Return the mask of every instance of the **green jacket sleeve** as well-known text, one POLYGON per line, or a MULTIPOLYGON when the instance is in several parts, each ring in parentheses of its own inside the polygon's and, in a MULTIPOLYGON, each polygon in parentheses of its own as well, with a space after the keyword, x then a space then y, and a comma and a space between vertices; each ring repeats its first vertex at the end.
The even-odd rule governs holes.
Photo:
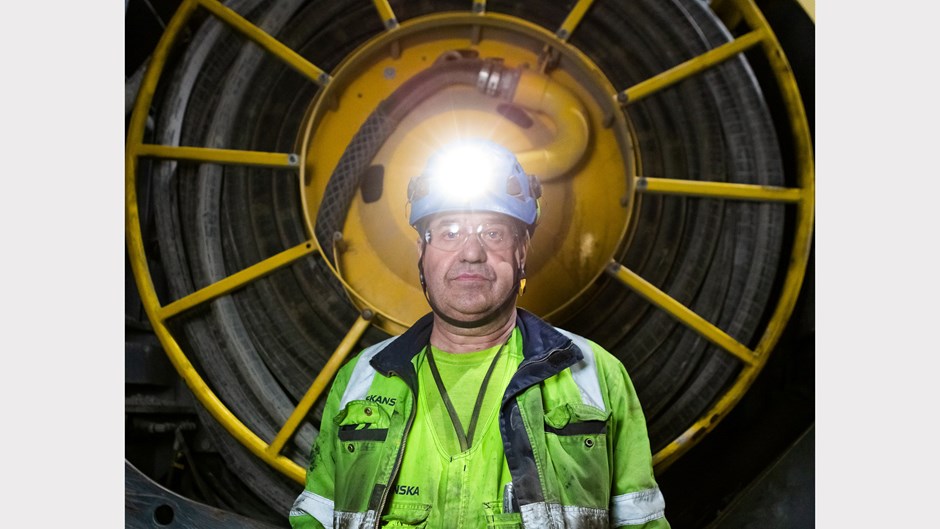
POLYGON ((339 406, 353 368, 360 357, 357 356, 340 370, 333 383, 326 401, 319 432, 311 449, 309 465, 307 469, 305 489, 296 500, 290 512, 289 519, 292 529, 321 529, 325 527, 332 527, 334 498, 334 452, 336 433, 333 419, 339 411, 339 406))
POLYGON ((651 452, 645 418, 633 385, 622 363, 615 357, 598 345, 591 342, 597 362, 601 388, 611 413, 608 435, 608 447, 612 470, 611 505, 611 524, 616 527, 636 529, 668 529, 670 525, 665 517, 665 503, 654 477, 651 452))

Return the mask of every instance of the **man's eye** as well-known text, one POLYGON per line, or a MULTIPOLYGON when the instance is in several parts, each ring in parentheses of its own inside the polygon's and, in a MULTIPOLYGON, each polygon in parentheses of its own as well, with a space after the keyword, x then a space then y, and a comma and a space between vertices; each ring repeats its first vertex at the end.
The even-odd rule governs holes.
POLYGON ((497 241, 502 240, 503 236, 503 231, 496 229, 489 229, 483 232, 483 237, 488 240, 493 241, 497 241))
POLYGON ((439 231, 439 238, 442 240, 455 240, 459 239, 460 235, 460 231, 455 227, 442 227, 439 231))
POLYGON ((499 225, 490 225, 492 226, 487 226, 483 229, 482 234, 485 239, 492 241, 498 241, 504 239, 507 235, 509 229, 505 226, 499 225))

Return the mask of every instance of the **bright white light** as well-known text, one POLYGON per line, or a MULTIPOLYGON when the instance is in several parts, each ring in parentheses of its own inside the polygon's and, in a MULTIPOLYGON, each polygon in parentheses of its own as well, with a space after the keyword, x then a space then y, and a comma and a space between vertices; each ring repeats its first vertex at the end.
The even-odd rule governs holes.
POLYGON ((442 191, 454 198, 472 199, 484 193, 492 184, 501 166, 500 161, 490 150, 476 145, 465 144, 452 147, 438 156, 433 168, 433 177, 439 184, 443 184, 442 191))

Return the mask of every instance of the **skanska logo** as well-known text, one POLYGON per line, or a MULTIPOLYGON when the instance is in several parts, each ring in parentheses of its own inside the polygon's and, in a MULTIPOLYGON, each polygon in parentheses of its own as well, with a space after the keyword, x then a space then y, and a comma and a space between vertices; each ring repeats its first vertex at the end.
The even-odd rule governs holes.
POLYGON ((395 398, 391 398, 379 395, 369 395, 364 399, 367 401, 390 406, 395 406, 397 399, 395 398))
POLYGON ((397 485, 395 488, 395 494, 400 495, 415 496, 419 495, 419 486, 415 486, 397 485))

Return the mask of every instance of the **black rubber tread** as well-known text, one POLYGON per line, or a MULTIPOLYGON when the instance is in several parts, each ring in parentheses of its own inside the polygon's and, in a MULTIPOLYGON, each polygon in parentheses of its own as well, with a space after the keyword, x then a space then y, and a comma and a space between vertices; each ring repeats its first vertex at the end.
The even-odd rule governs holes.
MULTIPOLYGON (((708 102, 701 89, 692 90, 692 85, 702 84, 696 79, 694 83, 683 83, 629 108, 628 113, 635 123, 647 123, 653 127, 637 129, 644 165, 644 173, 651 176, 666 175, 675 178, 700 179, 702 174, 721 174, 720 167, 715 165, 706 145, 696 148, 702 133, 688 133, 690 118, 684 114, 692 112, 704 117, 708 102), (644 121, 634 116, 649 115, 644 121), (658 157, 650 156, 646 152, 658 153, 658 157)), ((644 267, 632 269, 682 303, 690 304, 693 289, 701 280, 687 274, 703 271, 701 264, 706 262, 708 248, 693 249, 684 245, 682 240, 695 230, 706 229, 714 234, 721 206, 712 202, 711 213, 698 210, 698 202, 678 197, 666 197, 661 200, 668 209, 655 229, 658 234, 666 232, 669 238, 658 236, 653 247, 645 251, 657 253, 644 267)), ((629 86, 670 66, 679 59, 661 55, 663 51, 677 46, 669 28, 661 28, 662 22, 649 26, 628 27, 626 47, 631 50, 631 64, 640 57, 632 76, 623 75, 618 86, 629 86)), ((646 314, 642 326, 627 329, 623 326, 607 325, 615 334, 606 341, 628 366, 640 366, 675 328, 675 322, 659 310, 646 314)), ((610 320, 616 321, 633 312, 639 312, 640 301, 617 285, 615 294, 633 300, 622 304, 619 311, 611 313, 610 320)), ((607 31, 614 31, 628 22, 608 19, 611 24, 607 31)), ((634 244, 626 252, 627 256, 643 249, 634 244)), ((693 123, 714 123, 714 120, 692 119, 693 123)), ((715 240, 712 236, 704 235, 691 240, 715 240)), ((641 234, 647 226, 639 225, 637 235, 641 234)), ((715 137, 712 131, 704 135, 711 140, 715 137)))
MULTIPOLYGON (((219 423, 203 408, 199 407, 196 414, 213 444, 232 472, 250 490, 271 509, 271 517, 276 518, 279 513, 285 524, 290 507, 302 488, 302 486, 278 472, 256 457, 246 448, 225 431, 219 423)), ((232 507, 238 512, 239 504, 232 507)))
MULTIPOLYGON (((195 364, 210 367, 211 371, 203 375, 225 404, 251 428, 263 437, 273 438, 273 428, 265 421, 258 421, 254 409, 263 409, 264 403, 243 389, 241 367, 231 362, 231 353, 219 346, 226 341, 219 338, 220 329, 211 323, 219 318, 206 318, 213 310, 200 308, 185 318, 186 324, 177 321, 175 326, 182 329, 190 346, 186 348, 195 364)), ((179 241, 190 241, 189 229, 178 230, 178 225, 191 226, 198 224, 185 220, 193 217, 185 211, 194 211, 191 206, 193 168, 185 164, 180 166, 177 174, 167 173, 161 175, 160 188, 173 198, 162 202, 163 234, 161 238, 161 256, 175 265, 170 274, 176 297, 182 296, 205 284, 207 280, 193 280, 185 256, 192 256, 194 252, 183 250, 179 241), (180 183, 179 190, 173 188, 176 181, 180 183)), ((209 104, 198 104, 198 96, 211 100, 213 89, 202 87, 199 81, 206 78, 209 72, 226 71, 207 66, 199 68, 199 79, 192 85, 178 84, 173 101, 177 101, 176 112, 166 114, 169 125, 163 129, 166 135, 171 136, 179 131, 185 132, 177 139, 180 144, 206 145, 198 135, 203 127, 182 125, 183 115, 190 122, 204 122, 213 107, 209 104)), ((211 43, 213 60, 225 65, 233 60, 236 52, 242 48, 243 43, 224 28, 212 32, 218 42, 211 43)), ((268 495, 278 506, 289 505, 294 494, 288 487, 282 487, 281 495, 270 496, 272 489, 257 491, 263 496, 268 495)), ((228 461, 234 466, 260 463, 252 456, 233 458, 228 461)), ((258 479, 269 481, 275 478, 245 475, 246 482, 258 479)), ((210 19, 204 26, 219 28, 218 22, 210 19)), ((308 455, 305 451, 296 458, 302 462, 308 455)), ((219 300, 212 305, 226 303, 231 304, 231 300, 219 300)), ((266 468, 258 471, 262 475, 272 469, 266 468)))
MULTIPOLYGON (((700 364, 708 342, 692 329, 683 325, 676 328, 647 361, 637 367, 631 375, 636 379, 642 381, 647 391, 644 409, 650 424, 650 441, 664 442, 672 439, 660 434, 661 416, 669 413, 672 403, 685 391, 695 369, 700 364)), ((731 261, 734 249, 734 235, 724 231, 720 236, 715 253, 708 262, 708 270, 693 301, 688 305, 694 312, 709 321, 716 321, 723 307, 720 301, 733 273, 731 261)), ((656 446, 655 451, 663 446, 656 446)))
MULTIPOLYGON (((735 245, 734 268, 728 272, 732 281, 724 291, 723 316, 710 320, 742 343, 748 344, 758 321, 766 309, 766 302, 771 292, 770 286, 775 276, 782 236, 783 209, 782 205, 729 203, 729 219, 738 219, 728 224, 736 239, 735 245), (758 216, 748 215, 755 210, 758 216)), ((774 130, 753 76, 743 59, 739 57, 707 73, 702 79, 715 79, 716 93, 720 100, 737 102, 722 110, 722 124, 732 170, 729 175, 730 181, 778 185, 783 184, 783 171, 774 130)), ((691 384, 685 387, 657 421, 658 433, 655 440, 663 445, 686 429, 692 421, 701 416, 723 392, 728 383, 738 372, 740 364, 725 351, 710 346, 691 384)), ((718 22, 695 1, 683 1, 676 4, 686 9, 686 16, 694 19, 693 25, 714 45, 731 38, 718 22)), ((722 298, 716 294, 715 303, 722 298)))
MULTIPOLYGON (((230 382, 238 386, 239 394, 249 396, 245 400, 252 405, 245 407, 240 399, 234 406, 238 417, 263 439, 270 441, 295 408, 295 403, 285 395, 275 377, 253 345, 246 323, 242 318, 232 295, 213 301, 210 313, 213 326, 218 329, 217 338, 222 344, 226 354, 215 362, 206 362, 207 371, 214 370, 216 363, 235 360, 237 377, 217 381, 223 388, 230 382)), ((193 242, 201 250, 190 262, 194 278, 207 284, 214 283, 240 270, 226 266, 226 256, 221 243, 226 229, 223 220, 222 194, 224 167, 213 164, 202 164, 198 168, 194 182, 198 199, 194 205, 198 221, 193 226, 193 242)), ((222 79, 226 88, 210 101, 214 110, 206 123, 202 145, 219 148, 233 147, 232 132, 239 129, 237 115, 246 102, 244 88, 261 61, 267 58, 258 47, 242 47, 235 62, 222 79)), ((277 28, 290 18, 293 10, 288 4, 279 3, 266 12, 257 22, 264 29, 277 28)), ((312 441, 314 434, 307 425, 296 437, 303 440, 305 445, 312 441)), ((292 451, 285 447, 285 455, 302 462, 306 450, 292 451)))
MULTIPOLYGON (((645 338, 634 333, 629 344, 621 347, 628 349, 625 354, 618 354, 638 380, 634 381, 646 394, 645 401, 654 412, 661 408, 660 398, 677 394, 679 389, 684 396, 686 389, 682 384, 678 384, 676 377, 668 377, 669 371, 662 371, 666 380, 662 382, 647 381, 642 378, 647 372, 656 372, 655 369, 640 369, 646 359, 651 358, 650 352, 660 344, 662 339, 677 328, 674 322, 663 320, 663 314, 657 311, 650 314, 639 307, 646 303, 635 296, 621 294, 615 290, 619 285, 609 285, 593 301, 596 307, 603 307, 607 315, 596 319, 597 310, 592 310, 583 315, 581 320, 595 319, 593 331, 598 324, 608 331, 602 335, 596 335, 599 342, 606 344, 616 344, 618 333, 620 337, 626 336, 634 327, 629 326, 629 322, 637 322, 637 328, 644 330, 645 338), (610 323, 623 320, 627 325, 617 326, 610 323), (643 314, 642 320, 637 314, 643 314), (618 309, 611 309, 612 305, 618 309)), ((755 260, 739 256, 737 260, 739 268, 747 268, 747 264, 754 262, 754 266, 749 268, 750 288, 740 287, 735 292, 746 292, 737 297, 746 299, 761 298, 754 303, 747 302, 752 310, 743 310, 742 317, 721 320, 716 322, 722 328, 728 328, 730 333, 743 341, 753 331, 755 315, 759 315, 761 310, 753 310, 755 306, 764 307, 770 289, 766 287, 773 276, 778 254, 774 249, 763 247, 749 253, 748 250, 754 245, 742 240, 738 254, 761 257, 755 260), (755 279, 765 285, 762 292, 756 292, 757 287, 753 285, 755 279)), ((742 127, 733 128, 733 124, 742 120, 736 116, 740 103, 731 99, 731 105, 726 104, 719 110, 723 128, 732 132, 722 134, 731 136, 730 145, 740 151, 746 148, 755 149, 768 149, 763 145, 771 145, 771 154, 776 152, 775 138, 757 134, 753 130, 742 133, 742 127), (756 142, 754 147, 749 145, 756 142)), ((719 92, 729 92, 729 85, 738 92, 738 100, 757 107, 757 119, 745 120, 769 131, 769 122, 765 112, 760 116, 761 109, 760 94, 752 88, 756 85, 751 78, 738 79, 733 82, 718 78, 718 74, 710 72, 695 81, 709 84, 710 91, 719 92), (749 94, 755 94, 748 101, 749 94), (757 104, 753 104, 756 98, 757 104)), ((660 286, 665 285, 661 281, 663 266, 643 266, 650 262, 648 258, 650 250, 645 249, 642 244, 653 236, 644 236, 645 231, 641 221, 641 226, 638 230, 624 260, 628 267, 638 272, 649 281, 660 286), (640 259, 633 259, 636 264, 628 262, 639 253, 640 259)), ((780 181, 779 156, 765 156, 756 164, 757 170, 739 167, 731 171, 729 177, 733 181, 747 181, 765 183, 769 181, 780 181)), ((765 231, 770 233, 762 240, 773 242, 779 249, 780 239, 779 235, 780 217, 769 220, 766 212, 763 218, 764 222, 752 222, 744 221, 726 229, 765 231)), ((649 104, 667 94, 671 90, 667 90, 648 100, 630 107, 629 114, 642 135, 644 120, 636 118, 656 107, 649 104)), ((648 144, 641 141, 640 145, 644 163, 645 173, 653 176, 660 175, 667 175, 672 178, 681 177, 682 172, 671 172, 657 173, 656 163, 662 159, 648 155, 648 144)), ((722 373, 705 373, 716 391, 710 397, 717 395, 723 387, 721 380, 726 380, 735 374, 734 369, 723 369, 722 373)), ((695 365, 702 351, 700 346, 697 350, 682 349, 673 354, 682 356, 681 351, 686 351, 685 358, 680 362, 670 362, 673 364, 687 366, 695 365)), ((781 206, 744 204, 729 204, 729 207, 741 209, 759 208, 765 211, 771 209, 780 209, 781 206)), ((748 160, 755 154, 736 152, 729 148, 732 152, 727 155, 728 159, 733 161, 748 160)), ((651 428, 655 442, 665 442, 672 433, 663 434, 664 438, 660 440, 656 434, 655 428, 651 428)), ((663 366, 664 359, 661 351, 653 366, 663 366)), ((629 45, 622 47, 609 48, 615 50, 628 49, 634 51, 639 48, 629 45)), ((741 284, 742 272, 737 272, 733 284, 741 284)), ((658 234, 664 227, 657 224, 649 230, 658 234)), ((706 175, 704 179, 719 180, 724 175, 706 175)), ((683 97, 682 103, 685 107, 696 100, 683 97)), ((657 36, 648 34, 639 40, 645 42, 657 36)), ((725 94, 718 97, 719 101, 730 101, 729 95, 725 94)), ((668 285, 664 290, 681 300, 668 285)), ((663 253, 662 241, 655 245, 655 249, 663 253)), ((621 86, 629 86, 636 80, 625 80, 621 86)), ((608 345, 616 353, 623 351, 615 345, 608 345)), ((669 123, 662 119, 653 119, 656 124, 669 123)), ((686 81, 673 88, 678 88, 691 83, 686 81)), ((674 106, 665 104, 667 114, 674 106)), ((637 64, 637 60, 623 61, 632 65, 637 64)), ((691 53, 698 54, 708 48, 702 48, 691 53)), ((710 354, 728 354, 723 351, 714 351, 710 354)), ((710 402, 711 398, 700 397, 696 400, 705 400, 710 402)), ((714 40, 707 46, 712 47, 719 41, 714 40)), ((665 48, 661 44, 653 48, 660 49, 665 48)), ((647 207, 650 201, 644 201, 643 207, 647 207)), ((654 154, 663 149, 652 149, 654 154)), ((613 26, 622 27, 622 21, 613 26)), ((604 20, 613 20, 605 15, 604 20)), ((683 60, 688 57, 681 57, 675 60, 683 60)), ((637 54, 642 56, 647 58, 648 54, 637 54)), ((583 49, 589 47, 578 44, 583 49)), ((580 329, 576 322, 573 326, 580 329)), ((648 74, 638 77, 645 78, 648 74)))
MULTIPOLYGON (((294 399, 299 399, 312 380, 311 374, 320 371, 331 352, 355 317, 355 312, 349 304, 341 302, 344 295, 342 288, 317 257, 309 257, 250 285, 234 296, 259 353, 294 399), (309 304, 301 286, 311 282, 298 280, 294 267, 320 269, 311 278, 317 292, 332 292, 323 299, 335 300, 324 318, 315 317, 317 307, 309 304)), ((231 255, 226 261, 228 268, 234 272, 307 240, 295 171, 236 167, 226 167, 222 201, 229 233, 224 246, 231 255)), ((246 85, 246 92, 267 95, 262 98, 253 98, 253 105, 240 105, 248 111, 237 116, 236 122, 257 122, 257 128, 237 128, 231 135, 232 145, 272 152, 291 152, 293 139, 284 131, 300 127, 304 101, 313 96, 316 88, 292 72, 273 68, 269 62, 261 65, 246 85), (270 97, 282 91, 293 96, 290 100, 270 97)))
MULTIPOLYGON (((161 234, 161 258, 165 260, 172 291, 177 298, 205 285, 205 281, 191 273, 188 260, 199 248, 189 235, 192 224, 184 213, 195 195, 187 190, 191 180, 185 178, 192 174, 192 165, 180 164, 178 172, 184 176, 178 183, 175 173, 163 173, 158 176, 156 184, 159 193, 172 196, 171 200, 161 200, 157 208, 159 219, 158 230, 161 234)), ((204 320, 213 311, 212 307, 198 309, 174 325, 186 337, 182 340, 195 365, 203 370, 203 375, 220 396, 225 404, 237 413, 244 412, 251 423, 251 411, 262 404, 248 393, 244 392, 239 381, 239 371, 228 362, 229 355, 221 348, 215 329, 204 320), (221 374, 215 377, 206 372, 207 365, 218 370, 221 374), (227 387, 232 387, 232 391, 223 391, 227 387)), ((181 124, 182 112, 193 109, 204 114, 210 111, 210 106, 189 106, 191 95, 200 93, 200 81, 213 71, 224 71, 224 68, 213 69, 210 64, 226 65, 231 63, 241 46, 231 33, 211 19, 203 25, 218 42, 205 41, 212 47, 211 53, 213 60, 201 65, 192 85, 180 82, 170 100, 174 104, 176 112, 167 113, 163 131, 164 136, 176 136, 180 144, 201 144, 194 132, 181 124)), ((193 48, 195 56, 205 48, 193 48)), ((268 429, 257 423, 260 433, 268 429)))
MULTIPOLYGON (((270 439, 357 315, 342 289, 319 257, 308 257, 174 322, 187 353, 222 399, 253 430, 270 439)), ((618 259, 743 342, 750 343, 760 316, 766 312, 779 257, 782 206, 643 195, 635 237, 618 259)), ((306 239, 296 177, 279 170, 159 162, 153 184, 161 258, 174 296, 180 297, 306 239)), ((157 121, 162 143, 296 153, 297 127, 316 88, 275 59, 249 61, 251 44, 210 18, 194 35, 167 92, 157 121)), ((776 140, 758 89, 742 57, 708 73, 697 76, 626 109, 636 129, 646 175, 770 184, 781 181, 776 140)), ((600 342, 625 361, 646 407, 654 451, 687 427, 726 389, 741 363, 606 276, 600 280, 589 305, 562 326, 600 342)), ((624 88, 729 39, 705 5, 693 0, 668 2, 646 1, 595 3, 570 41, 599 64, 617 88, 624 88)), ((270 32, 327 72, 362 41, 382 29, 370 2, 307 3, 270 32)), ((225 456, 250 485, 282 512, 300 490, 228 437, 225 456)), ((487 11, 514 14, 555 31, 571 6, 540 3, 488 2, 487 11)), ((468 10, 466 2, 391 2, 399 20, 448 9, 468 10)), ((318 412, 286 450, 288 455, 301 464, 306 458, 318 412)), ((230 4, 259 24, 270 3, 244 2, 230 4)), ((386 336, 372 328, 359 344, 364 347, 386 336)), ((333 226, 342 226, 344 214, 334 215, 333 226)))
MULTIPOLYGON (((720 145, 714 145, 716 136, 720 137, 716 112, 710 109, 708 95, 699 80, 693 79, 666 90, 628 108, 628 113, 636 126, 645 175, 704 180, 706 174, 721 176, 724 172, 720 145)), ((684 304, 691 304, 692 296, 704 273, 720 222, 722 204, 718 201, 705 203, 678 197, 657 198, 664 210, 656 225, 641 224, 631 245, 622 258, 630 268, 684 304), (636 254, 651 256, 639 263, 628 261, 636 254), (648 249, 639 245, 647 241, 653 244, 648 249), (657 235, 644 238, 647 229, 657 235)), ((609 285, 604 328, 598 339, 622 359, 627 366, 638 366, 656 350, 677 325, 672 318, 658 310, 649 312, 647 303, 626 291, 619 285, 609 285), (644 314, 641 325, 630 327, 613 322, 636 320, 636 314, 644 314)), ((679 62, 679 57, 663 56, 663 51, 679 46, 673 30, 660 21, 648 27, 640 23, 654 18, 649 13, 632 22, 639 14, 621 14, 621 20, 612 13, 595 13, 593 14, 606 30, 600 34, 585 34, 584 39, 595 38, 602 41, 618 31, 622 31, 625 44, 608 58, 632 65, 611 76, 616 86, 630 86, 679 62)), ((581 47, 594 49, 601 43, 578 42, 581 47)))

